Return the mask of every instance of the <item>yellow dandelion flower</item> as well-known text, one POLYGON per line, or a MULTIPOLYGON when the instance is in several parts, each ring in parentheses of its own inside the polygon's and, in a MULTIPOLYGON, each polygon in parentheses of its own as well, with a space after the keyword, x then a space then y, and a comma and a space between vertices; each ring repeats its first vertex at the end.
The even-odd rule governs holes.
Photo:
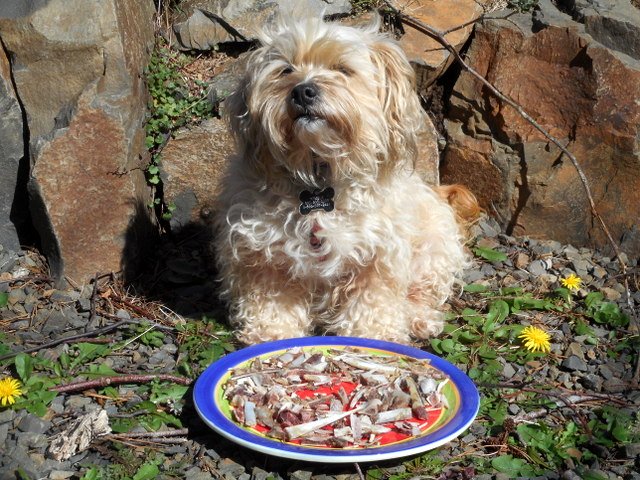
POLYGON ((568 288, 569 290, 576 291, 581 287, 582 279, 574 274, 572 273, 566 277, 561 279, 560 281, 564 287, 568 288))
POLYGON ((532 326, 529 326, 524 328, 519 336, 523 341, 525 348, 532 352, 540 351, 543 352, 550 352, 550 336, 547 332, 540 328, 532 326))
POLYGON ((11 377, 6 377, 0 380, 0 405, 4 407, 5 406, 15 403, 15 397, 22 395, 21 385, 19 381, 11 377))

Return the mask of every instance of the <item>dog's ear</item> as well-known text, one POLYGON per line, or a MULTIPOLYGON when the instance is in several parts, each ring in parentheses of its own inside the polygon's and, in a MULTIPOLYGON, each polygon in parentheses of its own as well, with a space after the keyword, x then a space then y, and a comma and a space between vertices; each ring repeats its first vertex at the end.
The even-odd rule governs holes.
POLYGON ((250 166, 260 173, 264 174, 265 167, 261 161, 261 154, 264 148, 262 135, 260 129, 252 115, 248 106, 248 102, 251 94, 251 75, 248 71, 242 78, 233 93, 225 99, 223 107, 223 113, 228 123, 235 142, 236 152, 241 159, 250 164, 250 166))
POLYGON ((415 73, 400 46, 390 38, 378 36, 371 46, 372 60, 377 69, 380 99, 386 119, 389 132, 390 152, 397 160, 405 158, 414 160, 417 153, 416 141, 418 132, 423 124, 425 115, 415 90, 415 73))

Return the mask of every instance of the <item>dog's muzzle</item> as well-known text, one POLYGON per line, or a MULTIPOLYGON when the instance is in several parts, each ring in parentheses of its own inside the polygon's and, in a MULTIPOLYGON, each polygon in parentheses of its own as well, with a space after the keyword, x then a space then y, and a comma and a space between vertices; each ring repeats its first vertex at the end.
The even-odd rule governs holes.
POLYGON ((302 83, 293 88, 290 100, 292 108, 298 116, 313 116, 312 108, 318 100, 320 95, 320 91, 317 85, 311 82, 305 82, 307 83, 302 83))

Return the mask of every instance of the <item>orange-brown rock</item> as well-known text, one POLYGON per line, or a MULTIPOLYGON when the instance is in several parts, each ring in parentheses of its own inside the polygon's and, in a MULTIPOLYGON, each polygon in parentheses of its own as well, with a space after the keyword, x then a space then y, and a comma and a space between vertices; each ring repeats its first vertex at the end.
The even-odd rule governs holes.
MULTIPOLYGON (((402 10, 405 14, 423 22, 441 32, 445 32, 454 29, 444 37, 459 51, 466 42, 474 28, 472 22, 478 18, 484 11, 482 2, 474 0, 450 0, 445 2, 429 0, 410 1, 402 10)), ((404 24, 404 33, 400 39, 401 44, 415 68, 417 75, 418 91, 424 92, 432 85, 453 61, 451 54, 439 43, 413 25, 404 24)))
POLYGON ((27 120, 25 149, 31 160, 29 184, 30 209, 53 275, 58 278, 66 277, 80 283, 88 282, 96 272, 119 271, 126 245, 132 238, 132 218, 142 210, 138 206, 147 202, 149 195, 141 169, 145 152, 143 127, 146 110, 146 98, 143 73, 153 43, 154 2, 133 0, 50 0, 46 2, 29 2, 0 11, 0 37, 11 61, 10 68, 23 116, 27 120))
MULTIPOLYGON (((517 102, 545 129, 560 140, 575 155, 588 180, 596 207, 615 238, 629 254, 640 255, 640 232, 637 227, 640 216, 640 182, 638 175, 640 164, 640 61, 622 53, 606 48, 584 32, 584 28, 556 10, 549 2, 542 2, 542 11, 533 25, 529 16, 513 16, 507 21, 488 21, 477 27, 468 55, 468 63, 505 94, 517 102)), ((472 188, 487 211, 496 215, 507 233, 552 239, 576 245, 607 247, 607 241, 600 226, 591 213, 588 199, 575 167, 559 150, 512 108, 499 101, 476 79, 465 71, 456 83, 451 99, 450 117, 447 123, 449 141, 441 173, 442 182, 462 182, 472 188)))

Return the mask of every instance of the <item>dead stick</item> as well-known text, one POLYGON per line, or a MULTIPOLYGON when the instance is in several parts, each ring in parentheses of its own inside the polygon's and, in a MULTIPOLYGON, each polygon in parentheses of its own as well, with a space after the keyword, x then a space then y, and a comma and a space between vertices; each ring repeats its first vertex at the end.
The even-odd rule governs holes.
POLYGON ((98 336, 116 329, 125 324, 136 323, 134 320, 121 320, 121 321, 106 327, 96 330, 82 333, 58 339, 41 345, 0 356, 0 361, 14 357, 21 353, 32 353, 44 349, 53 347, 63 343, 67 343, 93 336, 98 336))
POLYGON ((4 280, 0 281, 0 284, 10 284, 24 282, 32 282, 36 283, 40 282, 45 283, 52 283, 53 279, 49 277, 45 276, 33 275, 25 275, 27 276, 22 276, 10 279, 11 280, 4 280))
POLYGON ((113 434, 109 434, 109 438, 142 438, 165 437, 186 435, 190 432, 186 427, 181 429, 146 432, 136 432, 113 434))
POLYGON ((157 374, 147 375, 133 374, 129 375, 105 377, 93 380, 76 382, 65 385, 62 385, 50 388, 50 390, 60 393, 65 393, 81 391, 113 385, 132 383, 146 383, 155 380, 168 381, 184 385, 191 385, 192 379, 166 374, 157 374))

